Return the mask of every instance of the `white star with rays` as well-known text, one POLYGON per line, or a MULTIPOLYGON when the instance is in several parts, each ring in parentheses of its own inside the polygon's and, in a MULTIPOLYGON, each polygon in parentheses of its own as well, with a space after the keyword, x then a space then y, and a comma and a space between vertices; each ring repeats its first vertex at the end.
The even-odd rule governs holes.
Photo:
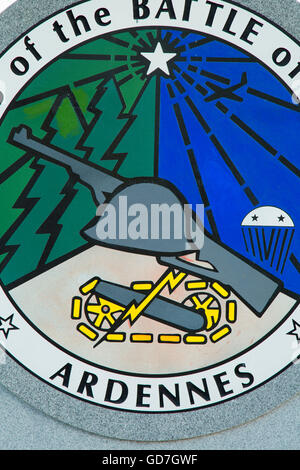
POLYGON ((159 69, 167 75, 170 75, 170 72, 168 62, 177 56, 177 53, 164 52, 161 42, 158 42, 154 51, 152 52, 141 52, 141 55, 147 59, 150 63, 147 71, 147 75, 149 75, 155 71, 159 69))

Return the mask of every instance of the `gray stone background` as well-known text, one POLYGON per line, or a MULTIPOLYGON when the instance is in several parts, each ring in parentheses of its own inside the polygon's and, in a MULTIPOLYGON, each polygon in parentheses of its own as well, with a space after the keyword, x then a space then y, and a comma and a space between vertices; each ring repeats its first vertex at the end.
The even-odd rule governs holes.
MULTIPOLYGON (((83 431, 58 421, 41 412, 29 405, 0 385, 0 449, 29 449, 77 449, 112 450, 116 449, 127 450, 174 450, 178 449, 207 450, 232 449, 236 450, 251 449, 263 450, 267 449, 290 450, 300 448, 300 394, 289 400, 262 416, 243 425, 217 433, 191 439, 163 442, 139 442, 106 438, 83 431)), ((32 0, 30 11, 25 8, 20 9, 20 15, 12 16, 9 9, 2 14, 8 19, 9 27, 0 29, 0 50, 6 44, 14 39, 31 25, 49 14, 53 3, 53 12, 67 4, 66 0, 32 0), (14 23, 16 28, 11 28, 14 23)), ((255 9, 282 26, 296 37, 300 38, 300 3, 296 0, 240 0, 238 3, 255 9)), ((22 6, 23 0, 17 0, 18 6, 22 6)), ((0 0, 0 6, 6 1, 0 0)), ((289 380, 289 373, 285 378, 289 380)))

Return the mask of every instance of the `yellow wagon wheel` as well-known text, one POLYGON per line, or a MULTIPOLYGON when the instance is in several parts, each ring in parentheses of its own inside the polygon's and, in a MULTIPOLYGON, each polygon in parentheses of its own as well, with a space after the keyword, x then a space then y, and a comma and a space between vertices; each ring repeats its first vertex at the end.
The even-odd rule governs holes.
POLYGON ((87 300, 85 304, 85 312, 87 319, 96 329, 101 330, 107 330, 113 326, 120 315, 125 309, 124 307, 111 301, 96 295, 91 295, 87 300))
POLYGON ((219 323, 221 318, 221 306, 219 302, 215 296, 209 293, 203 292, 195 292, 187 297, 184 301, 184 305, 188 306, 200 313, 205 317, 206 321, 206 331, 209 331, 216 327, 219 323))

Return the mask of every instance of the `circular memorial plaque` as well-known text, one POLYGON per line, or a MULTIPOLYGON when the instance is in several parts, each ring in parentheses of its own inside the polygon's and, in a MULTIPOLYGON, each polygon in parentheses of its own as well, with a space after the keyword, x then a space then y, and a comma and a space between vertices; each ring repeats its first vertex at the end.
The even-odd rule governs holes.
MULTIPOLYGON (((265 16, 245 6, 246 2, 182 0, 93 0, 74 3, 54 1, 49 5, 23 0, 5 11, 0 19, 1 32, 0 83, 0 167, 1 215, 0 250, 0 343, 4 351, 0 381, 19 396, 50 415, 75 426, 107 436, 138 440, 170 440, 202 435, 235 426, 260 415, 297 393, 300 329, 299 284, 299 158, 300 64, 299 43, 291 34, 265 16)), ((295 13, 299 15, 297 2, 291 2, 295 13)))

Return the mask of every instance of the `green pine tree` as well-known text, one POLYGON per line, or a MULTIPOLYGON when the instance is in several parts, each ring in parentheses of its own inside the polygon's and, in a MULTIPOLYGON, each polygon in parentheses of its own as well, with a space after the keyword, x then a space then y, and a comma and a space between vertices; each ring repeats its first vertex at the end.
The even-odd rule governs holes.
POLYGON ((95 113, 95 117, 91 123, 86 137, 81 144, 91 149, 88 151, 89 161, 109 170, 113 171, 119 158, 112 158, 111 148, 113 147, 113 142, 124 127, 127 121, 121 115, 123 107, 122 102, 114 81, 110 80, 104 87, 99 89, 92 101, 93 105, 90 109, 95 113))
MULTIPOLYGON (((26 211, 26 217, 19 216, 20 222, 16 229, 3 248, 7 250, 12 254, 8 263, 4 265, 1 277, 5 283, 10 283, 32 272, 45 263, 48 253, 56 238, 60 228, 54 215, 65 196, 63 192, 70 178, 68 172, 57 164, 36 157, 30 167, 34 172, 28 185, 22 193, 15 206, 26 211)), ((78 116, 68 97, 61 96, 57 99, 49 114, 51 117, 55 113, 54 121, 57 127, 57 131, 55 135, 55 144, 65 148, 67 142, 73 151, 83 130, 78 116)), ((44 129, 48 128, 49 137, 53 135, 54 128, 49 127, 49 118, 43 124, 44 129)), ((73 249, 69 242, 68 251, 73 249)))
MULTIPOLYGON (((1 217, 0 232, 0 264, 1 268, 6 265, 11 253, 10 249, 6 247, 6 243, 15 227, 21 219, 25 208, 18 201, 20 196, 36 172, 31 166, 33 159, 29 154, 24 154, 24 151, 9 143, 8 138, 13 128, 21 124, 25 124, 31 127, 33 131, 38 137, 42 138, 46 135, 46 131, 41 128, 55 100, 55 96, 51 98, 43 99, 34 103, 30 103, 24 106, 10 109, 5 119, 2 123, 0 127, 1 155, 4 157, 0 159, 0 169, 1 173, 0 178, 1 217)), ((0 278, 4 281, 4 277, 1 274, 0 278)))
POLYGON ((155 113, 156 91, 156 81, 154 77, 150 81, 141 97, 132 112, 134 118, 120 143, 113 152, 125 154, 126 156, 118 171, 121 176, 129 178, 136 177, 150 177, 154 175, 155 169, 155 113))
POLYGON ((36 171, 30 183, 36 179, 31 189, 22 194, 18 201, 18 206, 23 208, 29 213, 10 238, 6 246, 15 252, 3 270, 1 277, 6 285, 20 278, 37 269, 50 235, 45 233, 39 233, 40 228, 48 214, 51 213, 60 201, 62 196, 60 194, 61 189, 66 183, 68 177, 67 172, 63 169, 58 171, 57 165, 47 162, 43 163, 34 161, 30 167, 36 171))
POLYGON ((13 173, 11 177, 6 179, 0 186, 1 213, 0 234, 0 241, 11 226, 12 227, 14 223, 17 219, 22 213, 23 209, 15 207, 16 202, 20 194, 20 188, 23 189, 33 175, 33 171, 30 167, 31 160, 22 165, 20 169, 14 173, 13 173))
MULTIPOLYGON (((78 181, 75 175, 70 177, 62 191, 64 197, 52 215, 52 223, 58 227, 59 232, 47 259, 47 263, 54 261, 62 256, 87 244, 86 240, 81 237, 80 231, 95 215, 96 208, 89 190, 78 181)), ((79 117, 67 97, 61 104, 51 123, 51 128, 57 131, 52 140, 53 144, 83 159, 86 152, 77 148, 78 141, 83 131, 79 121, 79 117)))

